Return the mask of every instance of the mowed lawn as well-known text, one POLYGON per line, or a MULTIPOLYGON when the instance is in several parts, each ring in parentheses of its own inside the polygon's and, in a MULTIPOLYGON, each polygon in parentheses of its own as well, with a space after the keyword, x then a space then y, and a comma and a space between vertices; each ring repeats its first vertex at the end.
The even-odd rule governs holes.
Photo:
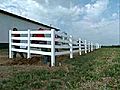
POLYGON ((97 50, 88 54, 85 54, 81 56, 77 56, 73 59, 66 59, 62 61, 62 65, 60 66, 49 68, 51 67, 45 66, 26 65, 12 66, 0 66, 0 90, 120 90, 120 48, 104 48, 97 50))

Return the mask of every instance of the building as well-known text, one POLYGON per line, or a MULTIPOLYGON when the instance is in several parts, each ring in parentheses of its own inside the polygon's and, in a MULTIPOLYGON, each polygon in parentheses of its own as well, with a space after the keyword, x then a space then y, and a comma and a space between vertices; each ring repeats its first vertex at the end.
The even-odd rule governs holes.
POLYGON ((5 43, 4 44, 8 43, 8 35, 9 37, 8 32, 9 30, 15 28, 13 27, 20 29, 20 30, 35 29, 39 28, 48 29, 52 29, 59 30, 59 29, 46 25, 43 24, 32 20, 28 19, 24 17, 19 16, 3 10, 0 10, 0 44, 1 44, 5 43))

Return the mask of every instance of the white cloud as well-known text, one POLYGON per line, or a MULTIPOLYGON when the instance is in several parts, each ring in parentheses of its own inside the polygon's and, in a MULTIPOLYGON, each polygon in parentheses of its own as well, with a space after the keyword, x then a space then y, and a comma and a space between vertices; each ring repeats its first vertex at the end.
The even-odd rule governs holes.
POLYGON ((49 4, 49 1, 47 0, 44 1, 46 2, 44 3, 49 4))
POLYGON ((83 7, 86 15, 85 15, 83 19, 87 20, 91 21, 89 20, 94 21, 96 21, 101 14, 106 10, 109 3, 109 0, 98 0, 94 3, 85 5, 85 7, 83 7))

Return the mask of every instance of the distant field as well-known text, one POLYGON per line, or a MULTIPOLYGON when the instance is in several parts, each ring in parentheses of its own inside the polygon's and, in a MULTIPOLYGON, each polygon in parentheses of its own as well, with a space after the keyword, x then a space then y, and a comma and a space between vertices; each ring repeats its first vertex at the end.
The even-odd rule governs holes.
MULTIPOLYGON (((85 54, 81 56, 77 56, 73 59, 70 59, 66 58, 60 62, 62 62, 62 65, 60 66, 50 68, 50 67, 43 65, 42 66, 38 65, 14 65, 6 66, 4 65, 0 66, 0 90, 120 90, 120 48, 104 48, 97 50, 88 54, 85 54)), ((0 50, 0 52, 1 56, 7 54, 6 51, 8 50, 0 50)))

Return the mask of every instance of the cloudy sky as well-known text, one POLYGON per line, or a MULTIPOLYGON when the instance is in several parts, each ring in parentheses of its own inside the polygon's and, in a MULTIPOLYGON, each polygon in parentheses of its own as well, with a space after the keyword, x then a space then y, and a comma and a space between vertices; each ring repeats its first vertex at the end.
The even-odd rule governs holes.
POLYGON ((89 40, 95 42, 97 42, 103 44, 118 44, 119 42, 119 10, 120 4, 119 0, 0 0, 0 9, 2 9, 13 13, 30 19, 49 25, 52 24, 52 26, 59 28, 63 31, 65 31, 70 34, 74 36, 76 38, 80 37, 83 39, 89 40))

